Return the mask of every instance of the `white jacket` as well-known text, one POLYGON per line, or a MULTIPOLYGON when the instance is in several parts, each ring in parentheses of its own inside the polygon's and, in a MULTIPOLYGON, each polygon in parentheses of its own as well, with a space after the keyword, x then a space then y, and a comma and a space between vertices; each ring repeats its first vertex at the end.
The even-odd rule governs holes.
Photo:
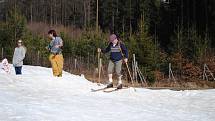
POLYGON ((21 46, 20 47, 16 47, 14 52, 13 59, 12 64, 13 62, 14 67, 19 67, 23 66, 23 61, 25 57, 26 51, 25 47, 21 46))

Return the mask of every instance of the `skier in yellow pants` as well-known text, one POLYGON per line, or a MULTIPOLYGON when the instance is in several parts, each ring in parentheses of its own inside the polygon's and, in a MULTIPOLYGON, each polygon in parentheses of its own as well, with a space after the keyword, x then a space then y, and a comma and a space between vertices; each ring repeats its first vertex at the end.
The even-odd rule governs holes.
POLYGON ((51 54, 49 57, 50 62, 51 62, 53 74, 55 76, 62 77, 63 64, 64 58, 63 60, 63 55, 61 54, 56 54, 58 55, 51 54))
POLYGON ((63 40, 59 37, 57 35, 55 30, 50 30, 48 33, 49 37, 51 40, 51 41, 48 47, 47 47, 50 51, 51 53, 49 57, 50 62, 51 62, 53 73, 54 76, 58 77, 62 77, 62 73, 64 60, 63 58, 62 51, 61 47, 63 46, 63 40))

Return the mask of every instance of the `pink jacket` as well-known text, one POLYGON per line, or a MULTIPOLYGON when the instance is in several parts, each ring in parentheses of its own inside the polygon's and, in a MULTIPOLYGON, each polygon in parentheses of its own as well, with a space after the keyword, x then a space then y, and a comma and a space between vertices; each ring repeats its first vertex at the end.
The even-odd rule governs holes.
POLYGON ((1 65, 1 69, 2 69, 7 73, 11 72, 10 71, 10 67, 7 59, 3 59, 1 65))

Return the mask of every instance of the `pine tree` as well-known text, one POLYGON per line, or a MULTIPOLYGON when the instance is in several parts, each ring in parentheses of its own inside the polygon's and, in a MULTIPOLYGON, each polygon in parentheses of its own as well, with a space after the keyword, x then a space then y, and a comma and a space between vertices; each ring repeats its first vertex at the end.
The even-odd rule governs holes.
POLYGON ((11 55, 16 44, 17 40, 22 38, 26 30, 26 19, 21 13, 19 9, 14 8, 9 11, 8 10, 7 21, 5 23, 1 23, 0 25, 1 29, 0 34, 0 41, 3 48, 4 46, 5 54, 11 55))

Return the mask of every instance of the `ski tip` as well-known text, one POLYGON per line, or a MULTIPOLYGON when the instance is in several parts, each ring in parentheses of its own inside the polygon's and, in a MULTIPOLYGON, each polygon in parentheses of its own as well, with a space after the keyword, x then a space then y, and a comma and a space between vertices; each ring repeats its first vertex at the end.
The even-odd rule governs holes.
POLYGON ((129 87, 135 92, 137 92, 136 88, 132 87, 129 87))

